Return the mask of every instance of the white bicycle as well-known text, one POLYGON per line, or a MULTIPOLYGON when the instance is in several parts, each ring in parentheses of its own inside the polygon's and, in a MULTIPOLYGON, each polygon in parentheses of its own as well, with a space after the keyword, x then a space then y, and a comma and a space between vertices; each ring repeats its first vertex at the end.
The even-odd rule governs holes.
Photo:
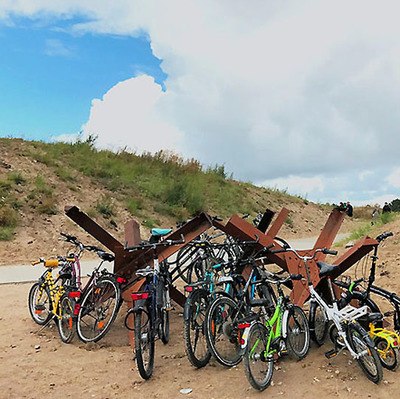
MULTIPOLYGON (((383 372, 379 356, 373 341, 368 334, 356 320, 368 312, 368 305, 358 308, 348 305, 339 311, 337 299, 334 293, 330 276, 336 271, 339 266, 335 265, 329 265, 321 261, 316 262, 319 269, 319 274, 320 278, 326 278, 332 301, 330 305, 316 290, 311 279, 309 267, 306 262, 313 259, 319 251, 325 254, 337 255, 337 251, 329 250, 326 248, 316 250, 312 256, 302 256, 285 242, 283 248, 278 250, 271 250, 272 253, 287 252, 293 252, 298 258, 303 260, 307 278, 310 295, 310 308, 315 305, 320 307, 319 321, 325 326, 332 321, 331 336, 334 335, 335 348, 324 355, 328 358, 332 358, 338 355, 343 349, 347 349, 353 358, 357 360, 362 370, 370 380, 377 384, 381 381, 383 372)), ((293 278, 299 280, 304 278, 300 273, 297 277, 293 278)), ((375 314, 368 314, 373 318, 375 314)))

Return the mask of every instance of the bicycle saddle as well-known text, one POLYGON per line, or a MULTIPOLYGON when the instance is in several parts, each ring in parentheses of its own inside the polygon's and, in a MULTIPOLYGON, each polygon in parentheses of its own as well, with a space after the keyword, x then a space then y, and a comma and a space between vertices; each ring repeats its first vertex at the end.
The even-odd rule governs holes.
POLYGON ((317 261, 316 263, 319 269, 320 269, 319 276, 320 278, 325 277, 330 275, 340 266, 336 265, 330 265, 325 263, 321 261, 317 261))
POLYGON ((136 275, 140 276, 145 277, 149 275, 154 275, 155 271, 154 269, 150 267, 145 267, 147 268, 141 269, 136 270, 136 275))
POLYGON ((102 260, 110 262, 114 261, 115 257, 115 256, 106 252, 102 251, 98 251, 98 255, 102 260))
POLYGON ((151 229, 151 235, 154 236, 164 236, 172 232, 172 229, 162 229, 155 228, 151 229))
POLYGON ((377 321, 381 321, 383 319, 383 315, 379 312, 374 312, 370 313, 367 313, 364 315, 358 318, 359 323, 360 322, 373 323, 377 321))

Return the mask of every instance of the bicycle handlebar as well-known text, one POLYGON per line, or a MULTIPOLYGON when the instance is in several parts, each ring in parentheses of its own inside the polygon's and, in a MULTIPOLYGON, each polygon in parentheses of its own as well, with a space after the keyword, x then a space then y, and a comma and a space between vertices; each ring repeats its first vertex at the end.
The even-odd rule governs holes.
POLYGON ((183 233, 181 236, 181 240, 164 240, 157 243, 145 243, 145 242, 135 246, 132 246, 128 247, 125 242, 124 250, 130 251, 130 252, 142 249, 142 250, 151 248, 155 248, 159 246, 168 246, 177 245, 185 243, 185 239, 183 233))
POLYGON ((387 238, 391 236, 393 236, 393 232, 389 232, 387 233, 383 233, 379 235, 376 237, 376 241, 380 242, 379 243, 387 238))

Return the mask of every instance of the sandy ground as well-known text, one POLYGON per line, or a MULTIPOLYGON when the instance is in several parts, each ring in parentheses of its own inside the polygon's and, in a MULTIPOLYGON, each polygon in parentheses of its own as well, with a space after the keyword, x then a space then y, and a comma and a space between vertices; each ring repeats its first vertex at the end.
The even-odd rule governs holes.
POLYGON ((117 398, 177 398, 181 397, 200 398, 229 398, 275 397, 308 398, 322 396, 328 398, 339 397, 343 398, 361 397, 397 398, 400 392, 400 381, 396 373, 385 370, 383 381, 378 386, 367 380, 356 363, 351 361, 346 352, 330 363, 323 355, 332 348, 329 342, 320 348, 312 346, 309 355, 302 361, 296 362, 288 358, 279 360, 275 365, 273 384, 262 394, 250 387, 241 364, 231 369, 224 368, 214 361, 203 369, 197 370, 191 366, 185 355, 183 339, 183 318, 179 307, 171 314, 171 342, 165 346, 159 341, 156 345, 155 369, 152 378, 146 382, 139 376, 123 323, 125 308, 121 308, 120 314, 108 335, 97 344, 82 344, 77 337, 68 345, 61 343, 56 326, 48 327, 38 333, 39 327, 31 319, 27 306, 27 296, 31 284, 9 284, 0 286, 0 398, 117 398), (179 393, 182 388, 191 388, 192 392, 187 395, 179 393))

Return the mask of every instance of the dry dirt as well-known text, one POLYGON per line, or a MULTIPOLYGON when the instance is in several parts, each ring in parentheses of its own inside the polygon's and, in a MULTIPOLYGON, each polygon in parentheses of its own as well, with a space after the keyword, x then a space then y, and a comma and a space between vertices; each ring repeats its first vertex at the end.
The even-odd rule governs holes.
MULTIPOLYGON (((231 369, 225 368, 213 361, 203 369, 197 370, 191 366, 185 355, 183 340, 183 322, 179 306, 171 315, 171 340, 167 346, 157 341, 154 373, 150 381, 143 381, 139 376, 123 323, 124 307, 108 335, 97 344, 85 345, 76 338, 68 345, 62 343, 54 326, 38 333, 39 327, 31 320, 27 306, 27 296, 31 284, 9 284, 0 287, 0 398, 63 398, 67 397, 102 398, 185 398, 252 398, 268 396, 274 398, 313 398, 317 397, 332 398, 398 398, 400 393, 400 381, 397 373, 385 370, 382 382, 378 385, 371 383, 362 373, 356 362, 352 362, 348 354, 344 352, 336 359, 328 361, 323 354, 333 347, 329 342, 319 349, 313 344, 307 357, 302 361, 296 362, 288 358, 276 361, 273 383, 264 393, 259 393, 250 387, 241 364, 231 369), (187 395, 179 393, 182 388, 189 388, 193 391, 187 395)), ((392 230, 395 234, 380 250, 380 259, 378 263, 377 284, 400 293, 400 280, 397 275, 400 264, 399 246, 400 240, 400 226, 397 222, 387 226, 385 231, 392 230)), ((361 274, 360 264, 356 273, 361 274)))

